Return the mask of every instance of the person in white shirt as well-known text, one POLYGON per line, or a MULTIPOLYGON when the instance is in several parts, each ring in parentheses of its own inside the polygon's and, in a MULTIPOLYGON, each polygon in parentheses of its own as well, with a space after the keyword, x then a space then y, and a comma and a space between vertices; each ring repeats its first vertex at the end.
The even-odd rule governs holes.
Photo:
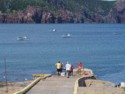
POLYGON ((68 61, 67 64, 65 66, 66 70, 66 74, 67 78, 69 78, 71 69, 71 65, 68 61))

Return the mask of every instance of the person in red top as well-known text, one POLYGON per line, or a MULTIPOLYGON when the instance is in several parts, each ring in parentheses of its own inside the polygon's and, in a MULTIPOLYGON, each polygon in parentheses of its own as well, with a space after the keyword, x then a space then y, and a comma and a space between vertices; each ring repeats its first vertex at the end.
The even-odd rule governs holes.
POLYGON ((81 62, 78 63, 78 68, 82 68, 83 67, 81 62))
POLYGON ((83 67, 82 63, 80 61, 78 64, 78 74, 82 75, 81 74, 81 70, 83 67))

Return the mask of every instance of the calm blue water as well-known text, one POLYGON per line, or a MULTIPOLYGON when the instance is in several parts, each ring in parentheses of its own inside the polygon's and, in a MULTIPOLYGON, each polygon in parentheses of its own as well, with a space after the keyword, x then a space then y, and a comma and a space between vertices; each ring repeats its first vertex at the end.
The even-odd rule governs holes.
POLYGON ((55 65, 55 63, 59 60, 63 62, 64 64, 68 61, 72 62, 74 66, 77 66, 77 62, 79 61, 83 62, 84 67, 86 67, 92 69, 99 79, 110 81, 117 83, 122 82, 120 81, 125 81, 125 25, 123 24, 36 24, 1 24, 0 27, 0 81, 5 81, 4 76, 4 58, 6 58, 8 80, 11 81, 21 81, 25 79, 25 78, 30 79, 32 79, 32 74, 37 73, 51 73, 51 74, 56 72, 55 65), (16 37, 18 36, 27 36, 31 39, 24 41, 17 41, 16 37), (68 34, 66 33, 71 33, 71 38, 64 38, 60 37, 64 34, 68 34), (57 32, 48 31, 53 28, 56 28, 57 32))

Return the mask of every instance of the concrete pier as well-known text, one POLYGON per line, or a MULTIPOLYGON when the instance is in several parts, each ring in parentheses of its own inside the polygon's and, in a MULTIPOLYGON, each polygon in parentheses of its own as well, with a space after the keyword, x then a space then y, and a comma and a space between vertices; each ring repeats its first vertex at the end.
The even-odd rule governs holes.
POLYGON ((23 90, 13 94, 125 94, 125 91, 121 88, 116 88, 114 83, 106 81, 102 81, 102 80, 95 79, 95 77, 92 71, 93 70, 88 69, 84 69, 84 71, 81 71, 80 76, 77 71, 77 70, 78 69, 74 70, 74 76, 68 78, 65 76, 49 75, 44 75, 40 74, 34 75, 34 77, 38 77, 34 82, 23 90), (32 85, 33 83, 33 87, 32 85), (30 87, 32 88, 29 88, 30 87))
POLYGON ((74 92, 74 86, 75 82, 77 79, 77 77, 71 77, 69 78, 61 76, 54 76, 54 75, 51 77, 49 77, 43 80, 39 80, 41 81, 35 85, 31 90, 30 90, 25 94, 73 94, 74 92))

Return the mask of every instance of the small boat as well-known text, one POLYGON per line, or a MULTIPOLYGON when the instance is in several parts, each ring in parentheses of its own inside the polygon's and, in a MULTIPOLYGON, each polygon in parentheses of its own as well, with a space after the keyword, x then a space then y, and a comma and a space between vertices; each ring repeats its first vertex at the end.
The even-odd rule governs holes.
POLYGON ((67 33, 69 34, 66 34, 62 35, 62 38, 70 38, 71 36, 71 34, 67 33))
POLYGON ((26 36, 18 36, 17 39, 19 41, 24 41, 30 39, 26 36))
POLYGON ((49 29, 49 31, 54 32, 58 31, 54 28, 53 29, 49 29))
POLYGON ((57 32, 56 31, 55 27, 54 29, 52 29, 53 32, 57 32))

